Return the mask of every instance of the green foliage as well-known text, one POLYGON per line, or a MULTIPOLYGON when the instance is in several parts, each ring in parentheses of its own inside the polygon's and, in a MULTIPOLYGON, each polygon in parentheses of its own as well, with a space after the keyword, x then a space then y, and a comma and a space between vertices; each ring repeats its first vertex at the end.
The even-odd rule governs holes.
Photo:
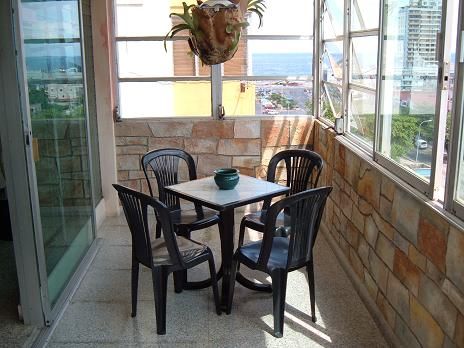
POLYGON ((394 115, 392 121, 392 128, 391 151, 391 155, 392 159, 397 160, 401 157, 405 156, 409 152, 414 148, 414 141, 415 137, 418 133, 418 119, 412 116, 394 115))
POLYGON ((309 115, 313 115, 314 113, 313 107, 313 103, 311 99, 309 99, 305 102, 304 107, 304 108, 307 114, 309 115))
POLYGON ((40 111, 35 113, 31 115, 32 119, 79 119, 85 117, 85 110, 83 104, 78 104, 72 107, 59 105, 55 104, 49 104, 48 106, 40 111))
POLYGON ((332 121, 330 122, 335 122, 335 118, 336 118, 331 107, 329 102, 326 99, 323 103, 321 111, 322 113, 322 117, 326 119, 332 121))
POLYGON ((269 98, 271 102, 275 105, 280 105, 285 108, 292 109, 296 108, 297 107, 297 103, 292 99, 288 98, 285 96, 281 94, 277 93, 272 93, 269 98))
POLYGON ((42 108, 46 108, 48 105, 48 96, 44 88, 36 89, 30 86, 29 87, 29 101, 31 105, 38 104, 40 104, 42 108))

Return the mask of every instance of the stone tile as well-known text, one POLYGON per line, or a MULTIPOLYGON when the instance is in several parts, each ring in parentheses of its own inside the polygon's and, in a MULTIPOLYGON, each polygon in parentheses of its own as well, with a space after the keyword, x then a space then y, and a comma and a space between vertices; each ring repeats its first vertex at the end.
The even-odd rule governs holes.
POLYGON ((116 151, 117 155, 141 155, 145 154, 148 150, 148 147, 144 145, 128 145, 124 146, 118 146, 116 147, 116 151))
POLYGON ((437 285, 441 286, 443 283, 446 277, 431 261, 427 259, 426 262, 426 273, 428 277, 434 281, 437 285))
POLYGON ((361 280, 364 278, 364 268, 361 260, 358 255, 354 249, 350 247, 349 250, 349 260, 352 267, 355 272, 361 280))
POLYGON ((464 315, 464 294, 459 291, 456 286, 447 279, 445 279, 441 288, 443 292, 450 300, 460 312, 464 315))
POLYGON ((369 246, 366 240, 361 236, 359 237, 358 250, 358 254, 362 261, 365 267, 368 268, 369 266, 369 246))
POLYGON ((285 121, 277 120, 263 120, 261 123, 261 147, 274 147, 279 146, 290 145, 290 121, 284 120, 285 121))
POLYGON ((458 348, 464 348, 464 316, 460 314, 458 317, 456 325, 456 331, 455 335, 454 340, 458 348))
POLYGON ((249 138, 253 139, 256 138, 260 138, 261 130, 261 121, 257 120, 235 120, 234 125, 234 138, 249 138))
POLYGON ((387 298, 389 302, 401 316, 406 322, 409 322, 409 294, 407 288, 391 273, 389 273, 388 279, 387 294, 387 298))
POLYGON ((353 204, 352 216, 351 218, 353 223, 359 231, 364 232, 365 223, 365 219, 364 215, 361 214, 356 204, 353 204))
POLYGON ((426 276, 422 276, 421 278, 418 298, 421 303, 435 319, 446 334, 451 337, 454 335, 457 316, 457 311, 455 307, 443 293, 439 287, 435 285, 435 283, 426 276))
POLYGON ((156 138, 186 137, 191 137, 196 138, 192 131, 193 126, 193 122, 189 121, 178 121, 170 120, 168 121, 155 121, 148 124, 153 136, 156 138))
POLYGON ((375 250, 377 254, 390 269, 391 270, 393 270, 393 265, 395 253, 395 248, 393 244, 382 234, 379 234, 377 241, 375 250))
POLYGON ((406 254, 410 253, 409 252, 409 248, 411 244, 399 233, 397 232, 395 232, 393 240, 393 242, 395 245, 397 247, 406 254))
POLYGON ((382 196, 380 196, 380 203, 379 212, 382 217, 388 221, 391 221, 392 203, 392 202, 382 196))
POLYGON ((377 298, 376 301, 378 307, 389 325, 393 330, 395 329, 396 313, 392 306, 391 306, 386 298, 382 293, 383 292, 378 292, 377 298))
POLYGON ((346 192, 342 191, 340 194, 340 199, 341 197, 340 203, 340 207, 344 214, 348 219, 351 219, 353 207, 353 204, 350 197, 346 192))
POLYGON ((402 235, 415 245, 418 244, 417 236, 418 232, 419 218, 420 206, 418 201, 406 192, 397 188, 395 192, 395 196, 393 201, 392 216, 392 224, 402 235))
POLYGON ((372 215, 376 224, 378 228, 382 233, 382 234, 390 240, 394 240, 394 236, 397 232, 393 226, 388 222, 381 217, 376 211, 373 211, 372 215))
POLYGON ((117 137, 115 138, 115 142, 117 146, 136 145, 148 145, 148 137, 145 137, 133 136, 131 137, 117 137))
POLYGON ((115 126, 115 137, 146 137, 153 135, 146 121, 130 121, 126 120, 123 122, 116 122, 114 128, 115 126))
POLYGON ((220 168, 224 168, 231 167, 232 163, 232 157, 228 156, 212 155, 198 155, 198 159, 197 172, 198 176, 201 177, 213 175, 214 170, 220 168))
POLYGON ((408 253, 409 259, 424 272, 426 271, 426 260, 425 256, 418 251, 414 246, 410 244, 409 246, 408 253))
POLYGON ((404 347, 410 348, 422 348, 422 346, 419 342, 417 338, 413 333, 408 326, 401 317, 397 316, 396 317, 396 321, 394 331, 397 336, 403 344, 404 347))
POLYGON ((412 330, 418 338, 419 341, 423 347, 441 347, 444 341, 444 334, 440 327, 430 314, 419 302, 414 296, 411 296, 411 326, 412 330))
POLYGON ((312 143, 312 132, 314 121, 312 118, 297 118, 290 123, 290 145, 304 145, 312 143))
POLYGON ((232 166, 235 167, 250 168, 254 168, 260 165, 260 157, 258 156, 234 156, 232 160, 232 166))
POLYGON ((259 139, 220 139, 218 146, 218 154, 223 155, 233 155, 237 156, 240 155, 247 156, 260 155, 261 150, 260 146, 261 142, 259 139))
POLYGON ((365 200, 361 198, 359 200, 359 210, 363 215, 367 216, 372 214, 373 208, 371 204, 365 200))
POLYGON ((117 173, 118 179, 118 181, 122 181, 129 180, 129 171, 123 171, 119 170, 117 173))
POLYGON ((134 190, 139 191, 141 190, 141 180, 137 179, 133 180, 129 180, 119 181, 119 183, 120 185, 128 187, 134 190))
POLYGON ((184 143, 184 138, 158 138, 150 137, 149 140, 149 151, 154 150, 166 148, 174 148, 183 149, 185 148, 184 143))
POLYGON ((379 172, 370 166, 366 162, 362 162, 359 174, 359 180, 357 188, 357 191, 360 196, 371 204, 375 209, 379 209, 379 205, 381 184, 381 176, 379 172))
POLYGON ((140 160, 140 156, 138 155, 117 155, 117 170, 141 170, 140 160))
POLYGON ((382 176, 381 191, 381 195, 382 195, 390 201, 392 202, 394 200, 395 188, 395 184, 390 179, 385 176, 382 176))
POLYGON ((440 229, 435 225, 429 221, 426 217, 422 217, 419 222, 418 240, 418 244, 419 250, 423 252, 426 257, 430 259, 441 272, 445 272, 446 257, 447 241, 447 234, 448 228, 445 230, 440 229))
POLYGON ((377 226, 375 222, 371 216, 370 216, 366 218, 364 233, 364 234, 368 243, 369 243, 374 249, 376 245, 379 232, 377 226))
POLYGON ((453 226, 451 226, 448 241, 446 259, 446 274, 455 285, 464 293, 464 232, 457 229, 453 226))
POLYGON ((377 299, 378 287, 371 275, 370 275, 366 269, 364 269, 364 283, 370 295, 374 301, 377 299))
POLYGON ((209 120, 207 121, 195 121, 193 125, 192 134, 192 138, 209 138, 226 139, 230 139, 234 138, 234 121, 222 120, 209 120))
POLYGON ((359 181, 360 179, 359 172, 361 164, 361 159, 349 149, 345 149, 345 169, 344 171, 347 182, 352 186, 355 191, 358 187, 359 181))
POLYGON ((385 295, 387 292, 387 288, 388 270, 387 266, 382 262, 371 248, 369 255, 370 269, 370 273, 373 277, 381 290, 385 295))
POLYGON ((335 148, 334 167, 335 171, 343 177, 345 177, 345 166, 346 160, 345 162, 346 152, 346 147, 338 142, 335 143, 335 148))
POLYGON ((393 271, 395 275, 416 297, 418 296, 420 279, 420 272, 417 266, 412 263, 407 256, 407 255, 398 249, 396 249, 395 252, 394 264, 393 271))
POLYGON ((201 139, 191 138, 187 138, 184 140, 185 148, 189 153, 198 154, 215 154, 217 153, 218 141, 215 139, 201 139))

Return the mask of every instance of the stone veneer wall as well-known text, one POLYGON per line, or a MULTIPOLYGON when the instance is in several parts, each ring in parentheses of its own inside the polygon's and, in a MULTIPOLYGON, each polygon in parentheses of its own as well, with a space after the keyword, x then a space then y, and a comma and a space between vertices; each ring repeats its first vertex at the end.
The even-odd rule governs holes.
POLYGON ((313 118, 294 118, 266 119, 247 119, 225 120, 221 121, 200 119, 140 121, 142 120, 125 120, 115 125, 118 179, 121 184, 148 193, 147 185, 140 164, 140 160, 143 154, 150 150, 171 147, 184 149, 193 156, 197 165, 197 174, 199 178, 212 175, 214 169, 225 167, 237 167, 243 174, 266 178, 266 166, 273 154, 287 148, 302 148, 313 142, 310 138, 312 132, 313 118))
POLYGON ((334 247, 343 254, 354 272, 366 289, 388 324, 405 347, 464 347, 464 232, 420 199, 415 197, 387 177, 373 165, 342 144, 332 132, 316 121, 314 128, 314 149, 324 157, 325 166, 320 185, 332 185, 334 189, 328 201, 323 222, 323 229, 334 247))

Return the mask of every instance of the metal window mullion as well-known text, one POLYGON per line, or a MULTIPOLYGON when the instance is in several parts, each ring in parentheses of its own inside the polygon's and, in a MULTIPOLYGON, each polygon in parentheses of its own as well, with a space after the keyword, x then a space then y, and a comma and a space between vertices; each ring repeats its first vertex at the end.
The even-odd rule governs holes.
POLYGON ((222 77, 223 81, 235 81, 239 80, 248 81, 282 81, 282 80, 302 82, 308 82, 313 80, 313 77, 308 75, 309 76, 304 76, 305 78, 303 79, 299 76, 264 76, 247 75, 249 76, 241 75, 233 75, 235 76, 229 75, 231 76, 224 76, 222 77))
POLYGON ((376 87, 375 110, 374 132, 373 147, 373 158, 375 162, 379 158, 380 145, 381 129, 380 125, 380 117, 382 106, 381 102, 382 84, 382 78, 383 68, 382 64, 383 48, 383 41, 384 27, 383 23, 384 19, 384 12, 385 0, 379 0, 379 24, 377 58, 377 70, 376 87))
POLYGON ((332 86, 341 90, 343 87, 342 85, 335 83, 323 80, 321 81, 323 85, 328 85, 332 86))
POLYGON ((379 34, 379 30, 377 29, 371 29, 369 30, 351 31, 349 34, 350 37, 363 37, 376 36, 379 34))
POLYGON ((313 44, 313 113, 315 118, 320 118, 321 96, 321 89, 322 51, 322 24, 323 20, 322 11, 321 0, 313 0, 314 11, 313 32, 314 37, 313 44))
POLYGON ((221 109, 223 105, 222 104, 222 66, 221 64, 211 65, 211 102, 212 112, 211 114, 214 119, 221 119, 222 115, 221 109))
POLYGON ((341 116, 344 120, 344 132, 346 133, 348 129, 349 121, 349 92, 350 70, 351 54, 350 53, 351 41, 349 37, 350 24, 351 0, 344 0, 344 10, 343 37, 343 65, 342 88, 342 114, 341 116))
POLYGON ((453 0, 443 0, 442 5, 441 28, 441 40, 439 40, 439 46, 435 48, 438 52, 438 65, 439 69, 437 85, 434 131, 434 145, 432 149, 432 167, 430 181, 430 186, 428 196, 432 199, 437 199, 440 185, 441 186, 443 174, 443 165, 444 149, 446 126, 448 95, 448 87, 447 87, 449 72, 449 63, 445 57, 449 57, 450 53, 452 24, 452 20, 446 21, 451 15, 453 0))
POLYGON ((128 82, 187 82, 210 81, 210 76, 174 76, 172 77, 135 77, 137 78, 129 77, 118 77, 118 81, 119 83, 128 82))
POLYGON ((322 43, 323 44, 331 42, 339 42, 344 40, 344 36, 342 35, 338 36, 337 36, 333 38, 322 39, 321 41, 322 43))
POLYGON ((376 94, 376 89, 374 88, 369 87, 353 83, 348 83, 350 84, 348 86, 350 90, 354 90, 365 93, 370 94, 376 94))
POLYGON ((459 174, 464 175, 458 171, 463 160, 462 155, 464 150, 463 146, 464 142, 463 140, 464 106, 464 25, 464 2, 461 0, 460 5, 458 19, 458 31, 456 47, 455 83, 453 99, 453 104, 451 129, 451 133, 449 141, 448 165, 444 204, 445 209, 451 212, 464 220, 464 206, 456 200, 457 194, 459 174))

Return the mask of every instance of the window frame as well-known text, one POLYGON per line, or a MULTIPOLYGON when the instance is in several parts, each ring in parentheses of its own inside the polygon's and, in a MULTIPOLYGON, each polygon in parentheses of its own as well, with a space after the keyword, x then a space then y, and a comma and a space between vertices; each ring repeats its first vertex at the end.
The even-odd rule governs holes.
POLYGON ((464 48, 464 1, 461 1, 459 11, 456 43, 455 82, 454 86, 452 114, 451 135, 449 140, 448 167, 448 172, 445 191, 445 209, 460 218, 464 220, 464 204, 458 202, 457 197, 458 182, 460 155, 462 160, 462 156, 464 153, 463 139, 464 135, 464 48))
MULTIPOLYGON (((314 97, 314 86, 315 82, 314 73, 315 70, 314 65, 316 54, 314 50, 315 44, 314 34, 315 26, 314 21, 312 28, 312 35, 249 34, 245 31, 242 35, 241 40, 253 41, 280 40, 297 40, 312 41, 309 47, 312 47, 312 66, 309 72, 312 75, 305 79, 298 77, 291 79, 294 76, 238 75, 224 75, 224 63, 216 65, 210 66, 210 74, 202 76, 183 76, 161 77, 120 77, 119 72, 119 63, 118 42, 163 42, 166 37, 157 35, 145 36, 121 36, 116 34, 117 22, 117 4, 115 0, 112 7, 113 19, 113 37, 114 55, 115 93, 117 100, 118 109, 117 120, 122 121, 128 119, 132 120, 137 119, 163 120, 180 119, 214 119, 255 118, 262 119, 270 116, 266 115, 231 115, 223 114, 224 110, 222 101, 223 99, 223 81, 301 81, 312 84, 312 93, 314 97), (120 103, 121 99, 120 88, 120 83, 127 82, 187 82, 211 82, 211 111, 210 115, 198 116, 178 116, 174 115, 142 117, 125 117, 120 114, 120 103)), ((179 34, 171 38, 167 39, 168 42, 179 41, 186 41, 190 36, 179 34)), ((314 117, 315 111, 314 103, 312 114, 304 114, 288 115, 282 114, 277 116, 285 117, 289 116, 296 117, 314 117)), ((313 0, 313 19, 316 12, 316 4, 318 0, 313 0)), ((200 59, 195 55, 195 64, 201 64, 200 59)), ((312 101, 310 97, 307 101, 312 101)))

